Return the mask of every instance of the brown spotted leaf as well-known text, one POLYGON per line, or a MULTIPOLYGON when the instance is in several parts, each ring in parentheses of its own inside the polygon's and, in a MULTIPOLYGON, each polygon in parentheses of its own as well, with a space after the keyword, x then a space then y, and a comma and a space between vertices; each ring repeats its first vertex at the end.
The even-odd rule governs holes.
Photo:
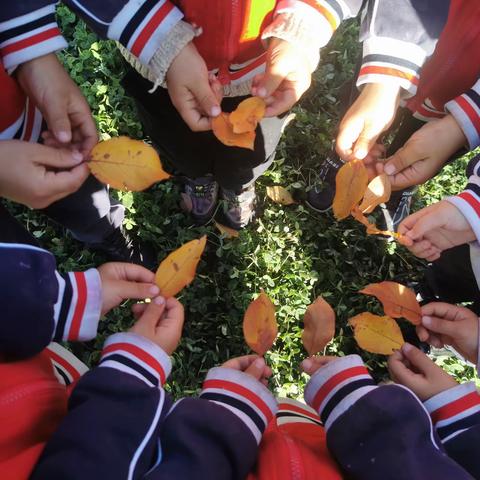
POLYGON ((131 191, 142 191, 159 181, 167 179, 171 176, 163 170, 159 157, 154 148, 139 140, 134 140, 124 136, 120 136, 99 143, 93 148, 88 166, 92 174, 100 181, 105 184, 109 184, 112 188, 131 191))
POLYGON ((248 132, 254 132, 260 120, 262 120, 265 114, 266 106, 265 101, 258 97, 251 97, 242 101, 233 112, 229 116, 230 123, 232 124, 233 132, 237 134, 240 134, 248 132))
POLYGON ((245 341, 250 348, 259 355, 262 356, 271 348, 276 338, 278 332, 278 328, 275 316, 275 308, 269 297, 262 291, 258 297, 250 303, 245 313, 243 323, 243 330, 245 341))
POLYGON ((206 245, 206 235, 202 237, 188 242, 168 255, 161 263, 156 273, 156 283, 160 289, 160 294, 167 298, 177 295, 183 288, 191 283, 195 277, 197 266, 206 245))
POLYGON ((374 315, 368 312, 364 312, 351 318, 348 323, 354 330, 354 337, 360 347, 368 352, 385 355, 390 355, 396 350, 400 349, 404 342, 401 331, 396 321, 388 316, 380 316, 374 315))
POLYGON ((318 297, 307 309, 304 316, 304 329, 302 333, 302 341, 305 348, 310 356, 322 351, 329 342, 333 339, 335 332, 335 313, 331 306, 321 297, 318 297))
POLYGON ((405 318, 415 325, 421 324, 421 309, 416 297, 415 292, 409 288, 399 283, 388 281, 370 284, 360 291, 360 293, 374 296, 382 303, 385 314, 393 318, 405 318))
POLYGON ((336 176, 336 191, 333 203, 333 209, 334 215, 337 220, 342 220, 349 216, 353 208, 359 204, 363 197, 368 184, 368 172, 361 160, 354 160, 346 163, 340 168, 336 176))
POLYGON ((276 185, 278 186, 267 187, 266 190, 267 196, 274 202, 283 205, 290 205, 296 203, 289 191, 283 187, 276 185))
POLYGON ((255 135, 255 131, 238 134, 233 131, 233 127, 229 120, 229 114, 225 113, 221 113, 220 115, 212 119, 212 128, 213 132, 219 141, 228 146, 235 146, 252 150, 254 149, 255 135))
POLYGON ((358 209, 365 214, 369 214, 380 204, 389 200, 391 195, 391 183, 389 177, 384 172, 371 180, 367 187, 364 197, 358 209))

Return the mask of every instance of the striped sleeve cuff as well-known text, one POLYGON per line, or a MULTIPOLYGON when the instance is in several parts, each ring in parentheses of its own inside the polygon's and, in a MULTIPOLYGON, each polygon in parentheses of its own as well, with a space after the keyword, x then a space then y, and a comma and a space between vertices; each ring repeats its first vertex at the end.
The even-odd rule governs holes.
POLYGON ((119 13, 114 18, 108 30, 108 38, 118 41, 136 57, 138 57, 142 64, 147 65, 161 44, 167 37, 170 31, 183 17, 183 13, 168 0, 147 0, 143 2, 136 0, 129 0, 119 13))
POLYGON ((449 202, 459 209, 470 225, 478 241, 480 241, 480 177, 472 176, 467 185, 466 190, 456 196, 452 196, 445 198, 445 201, 449 202))
POLYGON ((10 71, 19 65, 33 59, 59 50, 64 48, 68 45, 62 36, 57 24, 55 17, 55 5, 53 4, 37 10, 1 23, 0 24, 0 55, 3 64, 6 70, 10 71))
POLYGON ((414 44, 386 37, 372 37, 366 39, 363 43, 363 59, 357 82, 357 87, 369 83, 388 83, 400 85, 405 91, 403 98, 411 97, 416 93, 419 81, 419 73, 426 57, 424 50, 414 44))
POLYGON ((159 387, 163 386, 171 371, 171 361, 169 356, 159 346, 143 336, 130 332, 122 332, 110 336, 105 343, 102 352, 100 367, 105 367, 112 368, 137 377, 151 387, 159 387))
POLYGON ((308 405, 312 406, 319 414, 326 430, 328 430, 335 420, 345 412, 358 400, 373 389, 377 388, 372 378, 363 363, 362 359, 357 355, 350 355, 345 357, 341 357, 336 360, 329 363, 320 369, 312 376, 305 389, 305 399, 308 405))
POLYGON ((59 285, 59 296, 54 308, 55 324, 56 325, 53 341, 87 341, 96 337, 98 325, 101 316, 102 296, 102 291, 100 275, 96 269, 90 269, 85 272, 72 272, 61 275, 57 272, 56 274, 59 285))
POLYGON ((480 396, 473 381, 469 382, 454 387, 440 393, 425 402, 425 407, 430 414, 432 421, 435 426, 440 438, 444 443, 448 441, 469 428, 480 423, 480 396))
POLYGON ((448 112, 453 115, 455 119, 462 129, 469 143, 470 149, 474 149, 480 145, 480 81, 479 79, 472 89, 462 95, 447 103, 445 107, 448 112))
POLYGON ((263 433, 267 425, 273 418, 277 409, 277 404, 273 395, 263 384, 244 372, 224 367, 216 367, 209 371, 205 380, 200 397, 216 403, 226 408, 236 415, 249 429, 259 445, 263 433))

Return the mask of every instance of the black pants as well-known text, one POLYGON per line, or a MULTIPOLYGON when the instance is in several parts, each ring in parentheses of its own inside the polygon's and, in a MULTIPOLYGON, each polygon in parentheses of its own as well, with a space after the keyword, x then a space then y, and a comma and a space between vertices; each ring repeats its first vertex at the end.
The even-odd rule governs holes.
MULTIPOLYGON (((159 152, 163 163, 174 172, 194 179, 211 173, 221 187, 238 192, 252 183, 270 167, 288 115, 263 119, 257 128, 254 152, 244 148, 228 147, 219 142, 211 131, 205 132, 193 132, 185 123, 172 104, 167 90, 159 87, 152 95, 148 91, 153 85, 139 75, 134 69, 130 69, 122 82, 128 93, 135 99, 140 119, 145 132, 152 140, 159 152)), ((225 98, 222 103, 223 112, 232 112, 245 97, 225 98)))

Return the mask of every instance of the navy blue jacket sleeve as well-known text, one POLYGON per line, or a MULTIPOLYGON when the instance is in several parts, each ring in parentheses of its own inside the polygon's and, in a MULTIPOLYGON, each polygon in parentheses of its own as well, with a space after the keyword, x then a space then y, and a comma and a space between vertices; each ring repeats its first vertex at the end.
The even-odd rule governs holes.
POLYGON ((53 340, 89 340, 95 337, 101 308, 101 286, 98 271, 93 269, 83 273, 76 272, 61 275, 57 272, 55 259, 50 253, 39 248, 27 245, 0 243, 0 262, 2 274, 0 278, 0 303, 3 307, 0 325, 0 355, 12 359, 25 358, 39 353, 53 340))
POLYGON ((312 377, 306 389, 305 397, 308 403, 318 411, 327 431, 327 444, 330 450, 348 477, 356 480, 382 480, 386 479, 411 480, 429 479, 444 480, 464 480, 473 478, 465 469, 446 454, 425 408, 419 400, 410 390, 398 385, 390 385, 376 386, 360 358, 355 354, 337 360, 318 370, 312 377))

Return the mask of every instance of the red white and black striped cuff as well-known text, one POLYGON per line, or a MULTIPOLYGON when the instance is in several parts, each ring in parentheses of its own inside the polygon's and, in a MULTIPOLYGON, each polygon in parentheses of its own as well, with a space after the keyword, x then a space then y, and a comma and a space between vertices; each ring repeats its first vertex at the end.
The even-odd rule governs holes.
POLYGON ((129 0, 119 13, 114 18, 108 30, 108 38, 117 40, 134 55, 139 58, 140 62, 147 65, 172 28, 183 18, 183 14, 173 3, 168 0, 147 0, 143 2, 136 0, 129 0))
POLYGON ((377 388, 372 378, 365 367, 361 358, 357 355, 350 355, 345 357, 341 357, 320 368, 311 378, 306 387, 305 392, 305 399, 308 405, 312 406, 319 414, 326 431, 339 416, 345 412, 358 400, 373 389, 377 388))
POLYGON ((162 387, 171 372, 171 360, 167 353, 156 344, 145 337, 131 332, 124 332, 115 334, 109 337, 105 343, 102 352, 100 367, 105 367, 112 368, 137 377, 148 385, 154 387, 162 387))
POLYGON ((357 87, 369 83, 397 84, 404 89, 403 98, 407 98, 412 96, 416 93, 419 81, 419 72, 425 61, 426 56, 424 50, 414 44, 394 39, 382 37, 372 37, 365 40, 363 46, 363 59, 357 82, 357 87))
POLYGON ((244 372, 228 368, 220 367, 216 367, 209 371, 205 380, 200 397, 216 403, 226 408, 236 415, 250 430, 258 445, 265 429, 268 424, 273 418, 277 409, 277 404, 273 395, 263 384, 244 372))
POLYGON ((474 149, 480 145, 480 79, 473 87, 473 88, 462 95, 447 103, 445 107, 448 112, 453 115, 455 119, 462 129, 469 143, 470 149, 474 149))
POLYGON ((439 436, 444 443, 448 441, 469 428, 480 423, 480 396, 477 390, 474 382, 467 382, 442 392, 431 398, 424 403, 425 407, 430 414, 431 418, 439 436))
POLYGON ((470 225, 478 241, 480 241, 480 178, 476 176, 469 177, 470 178, 465 191, 455 196, 451 196, 444 199, 459 209, 470 225))
POLYGON ((278 398, 278 409, 276 415, 276 422, 278 426, 290 424, 300 424, 298 423, 320 426, 322 425, 319 415, 313 408, 297 400, 286 398, 278 398))
POLYGON ((100 276, 96 269, 90 269, 84 272, 71 272, 62 275, 56 272, 59 288, 59 296, 54 308, 54 316, 56 326, 53 341, 87 341, 96 337, 98 325, 101 316, 102 298, 102 289, 100 276))
POLYGON ((71 352, 59 344, 54 342, 52 342, 45 350, 45 352, 50 358, 54 367, 56 375, 60 383, 67 386, 77 381, 90 369, 71 352))
POLYGON ((37 10, 1 23, 0 24, 0 57, 2 57, 2 62, 6 70, 10 71, 19 65, 33 59, 59 50, 64 48, 68 45, 62 36, 57 24, 55 17, 55 6, 52 2, 52 4, 37 10))

